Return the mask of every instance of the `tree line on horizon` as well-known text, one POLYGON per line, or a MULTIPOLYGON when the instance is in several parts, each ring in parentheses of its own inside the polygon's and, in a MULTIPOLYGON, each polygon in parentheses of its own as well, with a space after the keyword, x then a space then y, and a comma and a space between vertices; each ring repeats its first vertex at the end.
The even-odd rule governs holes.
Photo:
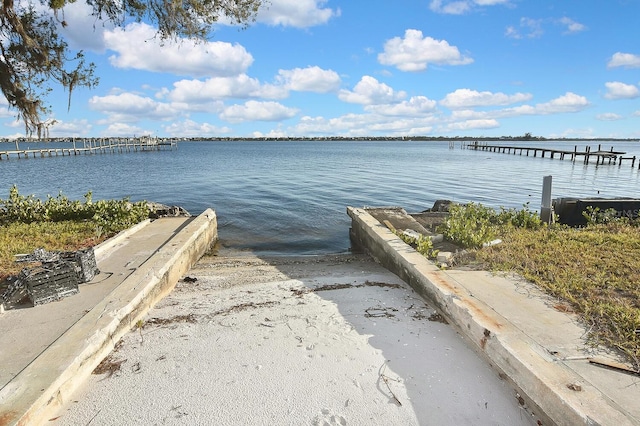
MULTIPOLYGON (((347 141, 404 141, 408 142, 417 141, 450 141, 471 142, 480 141, 484 142, 515 141, 521 142, 532 141, 544 142, 549 141, 608 141, 635 142, 640 141, 638 138, 550 138, 539 136, 531 136, 531 133, 524 136, 502 136, 496 137, 474 136, 360 136, 356 137, 338 136, 320 136, 312 137, 308 136, 296 137, 239 137, 219 136, 197 137, 152 137, 153 139, 162 140, 201 142, 232 141, 347 141)), ((74 140, 90 140, 127 139, 137 140, 150 138, 148 136, 127 138, 123 137, 95 137, 73 138, 66 137, 62 138, 38 138, 37 142, 70 142, 74 140)), ((0 143, 29 142, 34 142, 34 138, 20 138, 14 139, 0 138, 0 143)))

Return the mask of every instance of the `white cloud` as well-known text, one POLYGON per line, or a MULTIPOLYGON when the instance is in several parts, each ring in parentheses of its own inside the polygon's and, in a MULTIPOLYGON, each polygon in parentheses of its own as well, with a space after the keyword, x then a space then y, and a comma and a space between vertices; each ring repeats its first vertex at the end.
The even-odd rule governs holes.
POLYGON ((512 26, 508 26, 505 30, 505 36, 509 38, 520 39, 522 38, 521 34, 512 26))
POLYGON ((607 65, 608 68, 620 67, 633 68, 640 68, 640 55, 637 55, 628 53, 616 52, 609 61, 607 65))
POLYGON ((149 135, 153 133, 140 127, 118 122, 119 123, 114 123, 108 126, 102 133, 106 136, 127 136, 132 137, 134 136, 149 135))
POLYGON ((542 28, 542 20, 523 17, 520 21, 520 27, 527 30, 526 38, 536 38, 541 36, 544 32, 542 28))
POLYGON ((565 33, 568 34, 572 34, 584 31, 588 28, 586 26, 571 19, 567 17, 562 17, 559 21, 561 24, 566 26, 567 28, 565 33))
POLYGON ((104 53, 105 49, 104 38, 104 33, 113 29, 114 25, 92 16, 93 8, 85 2, 66 2, 64 9, 64 20, 67 26, 60 25, 60 32, 65 38, 71 48, 79 50, 88 50, 100 53, 104 53))
POLYGON ((386 41, 384 47, 384 52, 378 55, 378 60, 381 64, 394 66, 403 71, 421 71, 426 69, 429 64, 448 65, 465 65, 473 62, 473 59, 461 55, 457 47, 449 45, 448 41, 442 40, 436 40, 430 37, 424 37, 421 31, 413 29, 407 29, 404 38, 396 37, 386 41))
POLYGON ((632 115, 632 116, 636 117, 640 117, 640 110, 635 111, 632 115))
POLYGON ((433 115, 410 117, 383 116, 376 113, 365 114, 347 114, 332 118, 303 116, 295 125, 288 129, 285 134, 294 135, 315 135, 320 134, 339 135, 348 137, 357 136, 365 136, 374 134, 395 135, 402 136, 406 135, 427 134, 431 132, 435 124, 439 123, 439 118, 433 115))
POLYGON ((474 3, 478 5, 485 6, 490 6, 502 4, 506 4, 505 5, 510 3, 510 0, 474 0, 474 3))
POLYGON ((467 12, 471 9, 471 2, 464 0, 454 1, 432 0, 429 6, 432 11, 437 13, 450 14, 463 14, 467 12))
POLYGON ((452 121, 462 121, 485 120, 530 115, 544 115, 579 112, 591 106, 586 98, 568 91, 567 93, 557 98, 545 103, 541 103, 533 105, 524 105, 496 110, 486 111, 478 111, 470 109, 455 109, 450 116, 452 121))
MULTIPOLYGON (((455 109, 447 116, 436 110, 436 103, 424 97, 414 97, 406 101, 394 104, 374 105, 365 106, 366 114, 347 114, 333 118, 319 117, 302 117, 299 122, 285 133, 298 135, 325 134, 349 136, 357 136, 377 134, 394 135, 407 135, 470 131, 477 129, 491 129, 501 127, 499 119, 530 115, 544 115, 577 112, 586 108, 590 105, 585 97, 569 92, 546 103, 486 111, 478 111, 470 109, 455 109)), ((503 102, 528 99, 530 95, 517 94, 512 97, 500 94, 494 98, 489 97, 489 101, 499 104, 496 100, 503 102)))
POLYGON ((410 117, 422 116, 433 113, 436 109, 436 101, 431 100, 423 96, 411 97, 408 101, 403 101, 397 104, 369 105, 365 107, 365 111, 385 116, 410 117))
POLYGON ((460 15, 472 11, 478 6, 491 6, 503 4, 508 5, 510 1, 508 0, 431 0, 429 7, 431 11, 438 13, 460 15))
POLYGON ((0 118, 11 118, 15 119, 17 115, 17 111, 9 107, 9 104, 6 98, 3 94, 0 94, 0 118))
POLYGON ((640 89, 634 85, 622 83, 623 82, 606 82, 605 85, 607 89, 607 93, 603 96, 607 99, 615 100, 618 99, 632 99, 640 97, 640 89))
POLYGON ((568 92, 567 93, 549 102, 545 103, 537 104, 535 108, 537 114, 569 113, 581 111, 591 106, 586 97, 575 94, 576 93, 568 92))
POLYGON ((543 24, 551 22, 567 27, 563 34, 575 34, 587 30, 586 26, 567 17, 563 17, 559 19, 534 19, 526 17, 521 17, 518 27, 511 25, 506 27, 504 35, 509 38, 518 39, 528 38, 532 39, 541 37, 544 33, 543 24))
POLYGON ((14 128, 24 128, 25 125, 23 120, 17 119, 14 114, 13 119, 14 120, 7 122, 3 123, 5 126, 13 129, 14 128))
POLYGON ((56 120, 56 123, 49 127, 49 137, 78 137, 90 135, 93 127, 91 123, 86 119, 82 119, 80 120, 64 121, 60 120, 56 120))
POLYGON ((331 18, 339 16, 341 13, 339 9, 334 10, 330 8, 323 7, 327 2, 327 0, 271 0, 266 8, 261 8, 257 17, 257 21, 272 25, 289 26, 299 28, 306 28, 327 23, 331 18))
POLYGON ((127 25, 124 29, 118 28, 104 33, 104 40, 107 48, 117 53, 109 58, 111 65, 119 68, 171 73, 179 75, 200 76, 232 76, 245 72, 253 62, 253 58, 242 45, 223 42, 195 42, 187 40, 177 41, 167 40, 163 42, 156 37, 157 30, 145 23, 134 23, 127 25))
POLYGON ((447 117, 440 117, 439 121, 442 125, 437 128, 437 131, 447 132, 499 127, 498 119, 515 117, 529 115, 545 115, 578 112, 583 110, 590 106, 586 98, 568 91, 567 93, 559 97, 548 102, 534 105, 525 105, 497 110, 485 111, 478 111, 470 109, 456 109, 447 117))
POLYGON ((338 74, 332 70, 325 70, 313 65, 313 67, 297 68, 290 70, 280 70, 276 78, 278 82, 290 90, 297 91, 305 91, 319 93, 333 92, 339 88, 341 80, 338 74))
POLYGON ((447 124, 445 127, 447 131, 462 130, 486 129, 499 127, 499 122, 494 119, 480 119, 476 120, 469 120, 447 124))
POLYGON ((587 108, 591 105, 588 101, 586 97, 575 94, 576 93, 568 92, 563 95, 546 103, 537 104, 533 106, 529 105, 525 105, 501 110, 497 116, 504 117, 510 117, 524 115, 545 115, 563 113, 572 113, 581 111, 587 108))
POLYGON ((596 119, 597 119, 601 121, 616 121, 622 119, 623 117, 618 114, 614 113, 604 113, 596 115, 596 119))
POLYGON ((251 100, 242 105, 233 105, 228 107, 220 114, 220 118, 226 121, 237 123, 251 121, 279 121, 293 117, 298 113, 297 109, 287 107, 277 102, 260 102, 251 100))
POLYGON ((498 110, 499 111, 478 111, 470 109, 466 109, 462 110, 453 110, 450 116, 452 120, 457 121, 472 120, 485 119, 491 115, 500 115, 502 111, 498 110))
POLYGON ((245 98, 258 97, 272 99, 280 99, 286 97, 288 93, 287 89, 281 86, 263 85, 256 79, 250 77, 244 74, 233 77, 223 77, 211 78, 204 81, 198 80, 181 80, 174 83, 174 89, 167 95, 169 99, 177 102, 192 103, 208 103, 218 99, 235 98, 245 98))
POLYGON ((596 135, 593 128, 576 129, 572 128, 568 128, 558 134, 556 133, 550 133, 547 137, 551 139, 572 138, 586 138, 584 139, 594 138, 596 135))
POLYGON ((9 139, 7 140, 12 140, 25 137, 25 134, 23 133, 17 132, 19 133, 15 133, 3 136, 3 137, 9 139))
POLYGON ((459 89, 446 95, 444 99, 440 101, 440 104, 451 109, 457 109, 484 106, 499 106, 512 104, 527 101, 533 98, 532 94, 518 93, 510 96, 500 92, 494 93, 487 91, 480 92, 468 89, 459 89))
POLYGON ((123 93, 118 95, 96 96, 91 97, 88 102, 91 109, 97 111, 107 114, 110 118, 110 122, 135 122, 144 118, 164 120, 173 119, 180 113, 180 109, 171 104, 158 102, 148 97, 145 97, 130 93, 123 93))
POLYGON ((533 19, 524 17, 520 19, 520 29, 518 29, 513 26, 508 26, 505 31, 505 36, 511 38, 517 39, 528 38, 537 38, 542 36, 544 32, 542 28, 542 20, 538 19, 533 19))
POLYGON ((181 137, 192 137, 216 135, 227 134, 233 130, 225 126, 221 127, 206 123, 199 123, 189 119, 182 121, 177 121, 163 127, 163 130, 169 135, 181 137))
POLYGON ((387 104, 397 102, 405 98, 407 94, 403 91, 397 92, 387 85, 370 76, 363 76, 359 82, 355 86, 353 91, 341 90, 338 95, 339 99, 345 102, 365 105, 382 104, 387 104))

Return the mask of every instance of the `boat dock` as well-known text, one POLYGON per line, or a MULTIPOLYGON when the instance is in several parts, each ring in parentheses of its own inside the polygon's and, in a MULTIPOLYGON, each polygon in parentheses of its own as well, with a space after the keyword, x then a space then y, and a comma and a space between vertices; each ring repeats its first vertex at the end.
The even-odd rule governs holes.
MULTIPOLYGON (((71 145, 68 147, 44 147, 20 149, 17 141, 15 150, 0 150, 0 160, 8 160, 13 157, 20 159, 34 158, 41 157, 66 156, 86 154, 111 153, 120 153, 144 151, 155 151, 163 149, 172 149, 177 146, 177 140, 171 139, 161 139, 149 137, 144 137, 140 138, 91 138, 76 140, 76 139, 65 141, 71 145)), ((39 141, 38 145, 43 145, 39 141)))
POLYGON ((613 147, 608 151, 602 149, 599 144, 597 150, 593 150, 588 145, 584 151, 578 151, 577 146, 574 146, 574 150, 565 150, 542 147, 510 146, 506 145, 495 145, 483 144, 476 142, 466 145, 467 149, 491 152, 503 153, 516 155, 516 154, 529 156, 531 153, 533 157, 540 157, 545 158, 548 153, 548 158, 552 159, 557 158, 563 160, 568 157, 574 162, 581 157, 584 164, 588 164, 594 157, 596 160, 596 165, 603 164, 616 164, 621 165, 624 160, 631 161, 631 166, 635 167, 636 156, 630 157, 625 157, 626 152, 618 151, 614 151, 613 147))

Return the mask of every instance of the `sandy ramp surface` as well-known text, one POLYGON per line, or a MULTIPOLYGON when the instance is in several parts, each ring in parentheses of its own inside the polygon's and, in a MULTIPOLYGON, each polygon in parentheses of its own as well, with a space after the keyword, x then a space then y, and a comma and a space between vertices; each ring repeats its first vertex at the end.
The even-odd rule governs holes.
POLYGON ((65 425, 164 425, 459 425, 463 424, 502 425, 534 424, 528 413, 520 406, 515 392, 487 365, 441 317, 398 278, 365 256, 348 255, 295 258, 291 257, 261 258, 250 256, 233 257, 221 256, 203 258, 164 300, 149 313, 142 328, 132 331, 103 363, 103 374, 95 374, 50 424, 65 425))

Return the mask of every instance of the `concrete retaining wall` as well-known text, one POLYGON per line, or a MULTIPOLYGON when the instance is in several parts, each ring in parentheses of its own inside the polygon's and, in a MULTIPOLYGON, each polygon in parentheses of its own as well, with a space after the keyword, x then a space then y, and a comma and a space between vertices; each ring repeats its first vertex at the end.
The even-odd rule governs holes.
MULTIPOLYGON (((77 388, 112 350, 117 342, 161 299, 172 290, 180 278, 205 254, 217 237, 217 220, 214 210, 208 209, 183 228, 165 245, 156 252, 139 268, 125 279, 116 289, 72 327, 14 379, 17 392, 12 400, 7 401, 18 416, 17 422, 3 423, 0 418, 0 424, 11 424, 25 425, 46 424, 52 413, 67 402, 77 388), (60 359, 73 350, 77 350, 75 359, 69 364, 61 366, 57 380, 45 389, 41 389, 40 396, 33 400, 20 392, 19 388, 25 388, 37 381, 38 371, 60 365, 60 359)), ((130 234, 124 233, 97 250, 98 254, 117 248, 119 238, 125 238, 130 234)))
POLYGON ((363 209, 348 207, 347 212, 352 219, 351 237, 353 245, 364 250, 381 264, 404 280, 419 294, 438 309, 497 371, 501 376, 512 384, 532 414, 544 424, 572 425, 617 424, 630 424, 629 419, 597 390, 586 386, 581 393, 567 391, 566 383, 575 383, 578 378, 573 371, 545 358, 545 350, 510 322, 475 297, 465 288, 404 242, 363 209))

